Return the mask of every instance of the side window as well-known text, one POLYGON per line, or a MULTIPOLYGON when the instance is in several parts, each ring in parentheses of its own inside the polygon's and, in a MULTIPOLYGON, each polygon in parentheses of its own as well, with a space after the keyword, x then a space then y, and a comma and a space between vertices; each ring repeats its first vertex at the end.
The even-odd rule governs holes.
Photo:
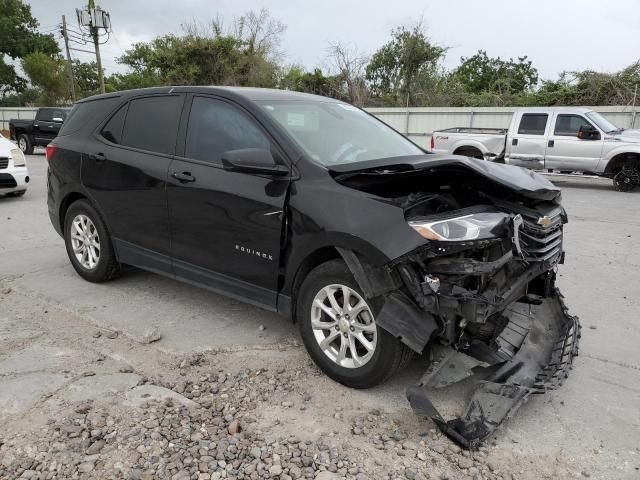
POLYGON ((584 117, 577 115, 558 115, 556 121, 554 131, 554 135, 563 136, 576 136, 582 126, 592 126, 584 117))
POLYGON ((226 151, 247 148, 258 148, 270 150, 270 141, 258 127, 255 122, 237 108, 223 101, 204 97, 194 97, 189 117, 187 133, 185 157, 221 164, 221 155, 226 151))
POLYGON ((117 144, 121 144, 124 124, 128 106, 128 104, 125 104, 114 114, 101 131, 101 136, 110 142, 117 144))
POLYGON ((48 108, 43 108, 39 109, 36 116, 36 120, 49 122, 53 121, 53 110, 48 108))
POLYGON ((130 101, 123 130, 121 144, 126 146, 163 154, 173 154, 175 149, 175 142, 180 114, 183 101, 182 96, 154 96, 134 99, 130 101))
POLYGON ((520 123, 518 130, 518 134, 542 135, 544 134, 548 118, 548 114, 523 114, 520 123))
POLYGON ((56 110, 52 110, 52 120, 63 121, 66 117, 66 111, 61 109, 54 109, 56 110))

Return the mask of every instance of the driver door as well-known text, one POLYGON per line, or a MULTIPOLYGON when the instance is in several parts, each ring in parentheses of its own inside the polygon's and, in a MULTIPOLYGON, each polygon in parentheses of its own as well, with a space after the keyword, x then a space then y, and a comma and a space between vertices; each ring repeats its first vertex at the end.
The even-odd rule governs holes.
POLYGON ((181 279, 194 282, 267 308, 275 309, 277 292, 284 203, 290 181, 289 176, 279 177, 230 171, 223 168, 221 158, 223 152, 236 149, 257 148, 270 150, 275 160, 284 158, 281 151, 255 119, 237 105, 217 97, 205 96, 192 96, 190 110, 183 118, 181 154, 170 163, 167 189, 172 257, 176 276, 181 279))
POLYGON ((581 126, 594 126, 583 115, 571 114, 556 114, 553 133, 549 138, 548 147, 546 153, 546 167, 550 169, 578 171, 583 172, 595 171, 602 154, 604 144, 602 131, 598 139, 582 139, 577 137, 581 126))

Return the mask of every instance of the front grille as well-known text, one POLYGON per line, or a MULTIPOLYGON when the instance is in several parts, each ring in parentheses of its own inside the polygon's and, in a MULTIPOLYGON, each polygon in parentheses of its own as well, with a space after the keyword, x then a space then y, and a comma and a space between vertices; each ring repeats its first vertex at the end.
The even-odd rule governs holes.
POLYGON ((561 253, 562 249, 563 230, 562 229, 562 219, 559 213, 554 216, 550 217, 550 223, 546 228, 538 224, 538 219, 523 216, 523 223, 519 233, 520 245, 525 260, 530 261, 546 261, 561 253))
POLYGON ((0 157, 0 169, 6 169, 8 166, 9 161, 8 157, 0 157))
POLYGON ((9 174, 0 174, 0 188, 13 188, 17 186, 17 184, 13 176, 9 174))

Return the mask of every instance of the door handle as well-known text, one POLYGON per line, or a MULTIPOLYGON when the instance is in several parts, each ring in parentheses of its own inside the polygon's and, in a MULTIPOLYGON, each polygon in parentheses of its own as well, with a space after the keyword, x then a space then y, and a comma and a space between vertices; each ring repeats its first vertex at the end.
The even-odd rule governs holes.
POLYGON ((89 157, 90 159, 95 161, 97 163, 101 163, 105 161, 106 160, 106 156, 102 153, 97 153, 95 154, 91 154, 89 157))
POLYGON ((554 147, 554 139, 550 139, 548 142, 548 147, 554 147))
POLYGON ((518 140, 517 138, 513 138, 512 141, 512 146, 514 146, 518 145, 518 140))
POLYGON ((182 183, 186 183, 195 182, 196 178, 192 176, 190 172, 174 172, 170 175, 182 183))

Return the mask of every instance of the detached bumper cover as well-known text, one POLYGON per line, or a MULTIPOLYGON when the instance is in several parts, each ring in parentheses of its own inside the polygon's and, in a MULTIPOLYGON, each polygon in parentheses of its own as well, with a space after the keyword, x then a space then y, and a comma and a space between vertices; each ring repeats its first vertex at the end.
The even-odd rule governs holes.
POLYGON ((573 359, 577 356, 580 333, 580 324, 578 318, 569 314, 559 290, 555 287, 550 297, 543 299, 539 305, 516 303, 504 314, 509 321, 494 342, 495 349, 491 350, 472 345, 464 354, 449 347, 436 348, 434 361, 418 385, 410 387, 407 391, 408 400, 416 413, 432 419, 446 435, 465 448, 474 449, 505 420, 511 417, 531 394, 545 393, 560 386, 572 367, 573 359), (491 373, 478 385, 464 414, 456 419, 446 421, 427 397, 427 388, 442 388, 474 374, 473 370, 491 368, 491 373))

